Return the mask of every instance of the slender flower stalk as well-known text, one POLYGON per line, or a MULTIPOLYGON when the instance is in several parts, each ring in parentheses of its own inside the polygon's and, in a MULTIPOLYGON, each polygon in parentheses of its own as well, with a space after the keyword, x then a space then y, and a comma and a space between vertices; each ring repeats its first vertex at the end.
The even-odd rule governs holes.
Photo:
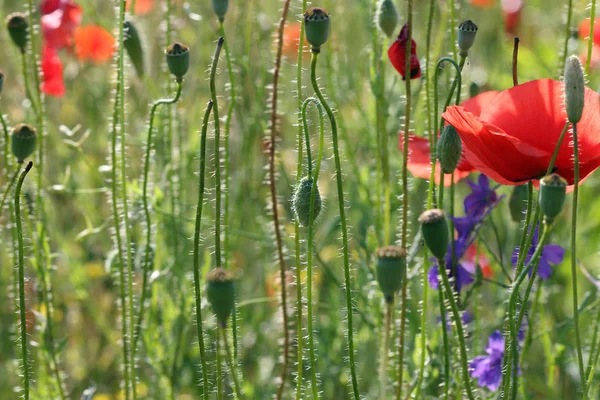
POLYGON ((350 269, 350 265, 348 245, 348 234, 345 210, 342 172, 339 151, 337 123, 334 114, 322 94, 317 82, 316 73, 316 67, 319 53, 313 50, 311 64, 311 80, 313 88, 321 104, 325 109, 331 124, 334 157, 336 172, 337 189, 342 237, 342 247, 344 263, 345 289, 347 313, 347 329, 348 353, 353 391, 353 395, 356 400, 360 399, 354 353, 353 309, 352 298, 350 269))
POLYGON ((217 400, 223 400, 224 396, 223 389, 223 385, 222 362, 222 357, 220 345, 220 330, 221 329, 217 328, 216 335, 216 352, 217 374, 217 400))
POLYGON ((590 20, 589 35, 587 49, 587 54, 585 68, 585 73, 589 75, 592 56, 592 52, 594 44, 594 31, 595 27, 596 9, 596 0, 591 0, 590 13, 590 20))
POLYGON ((232 355, 227 339, 227 333, 226 328, 221 327, 221 334, 223 338, 223 346, 225 347, 226 355, 226 360, 234 385, 234 391, 236 399, 242 399, 242 395, 240 382, 232 355))
POLYGON ((518 81, 518 55, 520 39, 516 36, 514 39, 513 49, 512 70, 513 86, 518 86, 519 82, 518 81))
MULTIPOLYGON (((564 34, 565 38, 562 56, 560 60, 559 70, 562 74, 566 59, 568 56, 568 47, 569 41, 571 37, 571 29, 573 10, 573 0, 567 0, 567 18, 565 28, 565 32, 564 34)), ((594 31, 590 30, 591 42, 593 39, 593 32, 594 31)), ((590 21, 590 28, 592 28, 593 21, 590 21)), ((588 55, 587 60, 592 60, 588 55)))
POLYGON ((152 257, 154 253, 151 249, 152 237, 152 224, 148 200, 148 185, 151 155, 153 144, 153 139, 154 117, 159 106, 175 104, 180 99, 182 91, 183 81, 179 79, 177 81, 177 90, 174 98, 167 98, 158 100, 153 103, 150 114, 146 145, 142 190, 142 198, 144 213, 146 221, 146 243, 144 251, 143 275, 140 304, 135 330, 133 338, 132 351, 133 357, 135 358, 137 347, 137 343, 142 328, 145 309, 145 304, 148 290, 147 289, 149 273, 150 267, 153 263, 152 257))
POLYGON ((15 191, 14 202, 17 238, 19 291, 20 328, 21 356, 22 360, 23 396, 24 400, 29 400, 30 396, 30 366, 28 356, 27 341, 27 328, 25 299, 24 258, 24 249, 22 225, 20 202, 21 188, 26 177, 34 164, 30 161, 23 171, 17 183, 15 191))
MULTIPOLYGON (((17 169, 9 180, 1 199, 0 200, 0 217, 6 200, 9 196, 11 190, 17 179, 19 175, 19 170, 17 169)), ((8 162, 7 160, 6 166, 8 169, 8 162)))
MULTIPOLYGON (((276 395, 276 399, 281 400, 283 397, 289 360, 289 326, 287 304, 287 294, 286 271, 287 269, 283 252, 283 244, 279 219, 278 201, 276 187, 276 174, 275 167, 277 131, 277 113, 279 82, 283 44, 284 30, 290 6, 290 0, 285 0, 277 32, 277 37, 276 54, 274 63, 271 99, 270 134, 269 145, 269 164, 268 169, 270 193, 271 211, 276 241, 276 250, 279 267, 281 287, 281 306, 283 321, 283 332, 284 336, 283 351, 283 360, 279 386, 276 395)), ((302 41, 299 46, 302 47, 302 41)))
POLYGON ((386 302, 385 307, 385 319, 383 329, 383 335, 382 346, 380 352, 380 359, 381 357, 380 366, 380 399, 384 399, 387 398, 388 365, 388 357, 390 336, 392 315, 393 313, 394 303, 392 302, 390 303, 386 302))

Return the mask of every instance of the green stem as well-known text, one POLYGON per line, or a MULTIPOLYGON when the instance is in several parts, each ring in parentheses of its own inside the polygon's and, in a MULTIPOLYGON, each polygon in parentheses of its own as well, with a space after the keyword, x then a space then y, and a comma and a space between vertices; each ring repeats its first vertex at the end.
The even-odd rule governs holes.
POLYGON ((345 287, 348 326, 347 327, 348 353, 353 391, 353 395, 356 400, 360 399, 354 353, 353 309, 351 288, 350 265, 348 243, 348 232, 345 211, 342 170, 339 152, 337 125, 335 117, 332 111, 321 92, 316 77, 316 67, 319 53, 313 52, 311 64, 311 80, 313 88, 322 105, 325 109, 331 124, 333 148, 336 171, 337 188, 339 212, 341 221, 342 243, 342 247, 344 263, 345 287))
MULTIPOLYGON (((469 373, 468 361, 466 349, 464 331, 461 317, 456 300, 454 296, 455 294, 451 287, 446 269, 445 263, 443 259, 438 259, 438 268, 441 272, 444 287, 446 294, 446 298, 448 299, 453 316, 457 331, 460 355, 460 361, 462 368, 462 376, 467 393, 467 397, 471 400, 474 400, 469 373)), ((446 329, 445 320, 442 320, 443 329, 446 329)))
POLYGON ((383 330, 383 340, 380 357, 381 358, 380 365, 380 399, 386 399, 387 397, 388 364, 389 338, 390 339, 391 322, 394 304, 393 299, 390 302, 386 301, 385 310, 385 320, 383 330))
POLYGON ((574 326, 576 341, 576 346, 579 371, 584 399, 588 399, 587 385, 583 359, 580 330, 579 321, 578 298, 577 277, 577 229, 577 217, 578 205, 580 172, 577 124, 573 122, 572 126, 574 169, 573 199, 572 208, 571 235, 571 268, 572 280, 573 302, 573 310, 574 326))
POLYGON ((30 369, 27 346, 27 329, 25 297, 25 290, 24 286, 25 282, 24 273, 24 249, 20 202, 21 188, 25 178, 32 167, 33 163, 30 161, 23 171, 17 183, 15 191, 14 203, 15 213, 18 250, 18 266, 19 288, 20 331, 21 353, 23 368, 22 374, 23 382, 23 399, 29 400, 30 386, 30 369))
MULTIPOLYGON (((15 183, 19 175, 19 169, 16 169, 12 177, 9 181, 4 192, 2 197, 0 200, 0 216, 1 216, 3 208, 4 208, 4 204, 6 200, 7 199, 12 187, 15 183)), ((8 169, 8 164, 6 166, 8 169)))
MULTIPOLYGON (((568 44, 571 36, 571 32, 570 32, 572 20, 573 8, 573 0, 568 0, 568 4, 567 19, 565 27, 565 40, 563 49, 562 60, 560 60, 559 70, 562 71, 568 55, 568 44)), ((594 32, 590 31, 591 40, 593 40, 593 33, 594 32)), ((590 58, 588 55, 588 61, 590 58)))
POLYGON ((588 40, 587 55, 585 67, 585 74, 589 74, 592 55, 594 36, 595 19, 596 11, 596 0, 591 0, 590 15, 590 25, 589 32, 590 32, 588 40))
MULTIPOLYGON (((440 315, 442 323, 442 333, 444 356, 444 398, 447 399, 449 398, 450 372, 450 349, 447 329, 446 320, 447 322, 444 300, 444 294, 442 288, 438 288, 438 300, 440 308, 440 315)), ((440 267, 438 264, 438 270, 440 267)))
POLYGON ((143 276, 140 303, 140 308, 133 337, 132 350, 133 358, 135 359, 137 344, 142 327, 145 310, 145 305, 148 291, 147 289, 150 267, 153 263, 151 258, 154 253, 151 249, 152 237, 152 225, 148 200, 148 185, 150 165, 151 153, 153 145, 152 134, 153 136, 154 118, 158 107, 162 105, 170 105, 175 103, 180 99, 182 91, 182 81, 178 79, 176 95, 172 98, 166 99, 161 99, 154 102, 151 109, 147 136, 145 156, 143 180, 142 199, 144 211, 146 227, 146 245, 144 251, 143 276))
POLYGON ((25 89, 27 98, 30 102, 35 114, 38 115, 38 107, 36 102, 31 91, 29 80, 29 70, 27 60, 27 53, 23 51, 21 54, 21 66, 22 70, 25 89))
POLYGON ((201 280, 200 263, 200 250, 199 246, 201 231, 201 222, 204 202, 205 184, 206 154, 206 142, 207 138, 208 122, 213 105, 212 100, 210 100, 205 111, 201 132, 199 179, 198 200, 196 212, 193 251, 194 277, 195 300, 196 310, 196 324, 199 348, 202 367, 203 399, 208 400, 209 396, 208 369, 206 359, 202 320, 201 280))
POLYGON ((228 342, 227 337, 227 333, 225 328, 221 328, 221 333, 223 337, 223 345, 226 351, 226 360, 234 385, 234 391, 236 399, 242 399, 240 382, 230 348, 228 342))
POLYGON ((322 107, 317 99, 310 97, 305 100, 302 106, 302 123, 306 138, 306 147, 310 149, 310 143, 308 133, 308 127, 306 113, 308 105, 312 102, 316 105, 319 112, 320 122, 319 149, 317 161, 313 175, 311 175, 312 181, 309 212, 308 238, 307 261, 307 325, 309 345, 309 350, 311 377, 311 386, 313 399, 318 399, 318 384, 316 372, 316 363, 313 322, 312 280, 313 274, 313 265, 312 261, 313 253, 314 229, 313 225, 314 221, 314 205, 317 188, 317 183, 320 171, 323 154, 325 129, 324 120, 324 115, 322 107))
POLYGON ((220 346, 220 330, 217 326, 216 337, 216 352, 217 374, 217 400, 223 400, 224 396, 223 388, 222 365, 222 356, 220 346))

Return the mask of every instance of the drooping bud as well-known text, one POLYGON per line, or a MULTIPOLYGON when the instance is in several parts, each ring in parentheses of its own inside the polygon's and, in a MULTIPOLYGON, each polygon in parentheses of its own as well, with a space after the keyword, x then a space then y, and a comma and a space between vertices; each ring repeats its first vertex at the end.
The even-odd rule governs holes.
POLYGON ((574 123, 578 123, 581 119, 584 106, 585 86, 583 71, 580 60, 577 56, 570 56, 566 61, 564 74, 565 94, 565 106, 569 122, 574 123))
POLYGON ((459 25, 458 30, 458 45, 460 50, 459 55, 463 57, 466 57, 470 48, 471 48, 474 43, 478 29, 478 26, 470 20, 466 20, 459 25))
POLYGON ((15 127, 11 136, 11 143, 13 155, 16 157, 19 163, 23 163, 25 159, 29 157, 34 151, 36 146, 37 136, 36 130, 32 126, 25 124, 20 124, 15 127))
MULTIPOLYGON (((313 179, 307 177, 302 180, 295 189, 292 199, 292 205, 297 219, 302 226, 307 227, 310 225, 310 203, 313 183, 313 179)), ((317 185, 316 188, 312 211, 313 213, 312 218, 313 224, 321 211, 322 203, 321 197, 317 185)))
POLYGON ((437 143, 437 148, 436 148, 438 159, 440 163, 442 171, 446 174, 451 174, 456 168, 460 160, 462 149, 462 143, 459 135, 455 128, 450 125, 446 125, 443 130, 437 143))
POLYGON ((401 288, 406 266, 406 251, 400 247, 392 245, 377 249, 375 253, 376 261, 376 277, 380 288, 385 298, 386 302, 390 303, 393 301, 395 293, 401 288))
POLYGON ((540 188, 539 199, 540 209, 547 223, 552 223, 554 220, 561 212, 565 202, 566 196, 567 181, 565 180, 557 174, 552 174, 547 176, 546 176, 540 180, 540 188))
POLYGON ((527 205, 528 193, 527 185, 519 185, 514 187, 509 199, 509 207, 511 218, 514 222, 521 222, 523 218, 523 213, 527 205))
POLYGON ((235 290, 234 279, 232 273, 222 268, 216 268, 207 275, 207 297, 216 316, 218 322, 221 327, 226 327, 227 321, 233 310, 235 298, 235 290))
POLYGON ((225 14, 227 13, 229 5, 229 0, 212 0, 212 7, 214 12, 217 16, 220 22, 224 21, 225 14))
POLYGON ((183 76, 188 72, 190 62, 189 47, 180 43, 176 42, 165 50, 167 64, 171 73, 175 76, 178 81, 182 80, 183 76))
POLYGON ((139 77, 142 77, 144 74, 144 55, 140 37, 136 27, 131 21, 124 21, 124 32, 125 30, 124 45, 125 49, 139 77))
POLYGON ((385 33, 388 37, 392 37, 394 35, 398 22, 399 17, 397 9, 393 0, 380 0, 377 5, 375 17, 375 21, 380 30, 385 33))
POLYGON ((22 13, 12 13, 7 17, 6 22, 7 28, 10 36, 15 45, 23 52, 25 52, 28 39, 29 27, 28 21, 26 15, 22 13))
POLYGON ((425 243, 434 256, 438 259, 443 259, 447 251, 449 243, 449 239, 448 224, 442 209, 431 209, 422 213, 419 218, 421 225, 422 232, 425 243))
POLYGON ((306 11, 304 15, 306 38, 311 45, 313 53, 320 53, 320 47, 327 42, 330 30, 330 17, 326 10, 322 8, 311 8, 306 11))

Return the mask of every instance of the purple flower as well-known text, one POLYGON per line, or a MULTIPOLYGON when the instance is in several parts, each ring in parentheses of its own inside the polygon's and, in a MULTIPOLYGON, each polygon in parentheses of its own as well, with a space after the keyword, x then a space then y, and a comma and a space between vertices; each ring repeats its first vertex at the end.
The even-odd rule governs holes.
POLYGON ((467 196, 464 201, 464 206, 465 214, 469 217, 479 217, 485 214, 488 208, 494 206, 500 199, 495 190, 497 188, 490 188, 489 179, 486 175, 480 173, 477 184, 469 179, 466 180, 467 184, 471 187, 472 193, 467 196))
MULTIPOLYGON (((463 324, 466 325, 470 324, 474 320, 474 316, 472 312, 468 310, 467 310, 462 313, 461 319, 463 324)), ((451 326, 452 319, 451 315, 448 313, 446 315, 446 325, 447 331, 451 331, 452 329, 452 324, 451 326)), ((440 315, 437 318, 437 323, 441 323, 442 320, 440 315)))
POLYGON ((490 390, 495 392, 499 388, 502 378, 502 361, 504 354, 504 339, 500 331, 496 330, 488 339, 488 345, 485 350, 487 355, 475 357, 469 365, 471 376, 478 379, 478 385, 481 387, 486 387, 490 390))
MULTIPOLYGON (((538 274, 542 280, 548 279, 552 273, 551 265, 560 264, 563 260, 565 251, 560 245, 548 244, 550 245, 545 245, 540 256, 539 261, 538 274)), ((531 259, 539 242, 539 226, 537 226, 534 232, 531 245, 525 259, 525 264, 527 264, 531 259)), ((519 249, 518 247, 513 251, 512 260, 513 267, 516 267, 519 254, 519 249)), ((529 275, 531 276, 533 269, 530 269, 529 275)))

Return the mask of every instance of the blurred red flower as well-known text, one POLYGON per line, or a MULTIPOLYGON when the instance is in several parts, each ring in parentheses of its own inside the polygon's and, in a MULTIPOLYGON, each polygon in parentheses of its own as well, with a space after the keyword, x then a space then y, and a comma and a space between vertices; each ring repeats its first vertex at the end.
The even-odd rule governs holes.
MULTIPOLYGON (((590 37, 590 20, 586 19, 580 23, 579 28, 579 37, 582 39, 586 39, 590 37)), ((594 44, 600 46, 600 17, 595 18, 594 25, 594 29, 593 40, 594 44)))
MULTIPOLYGON (((422 179, 430 179, 431 170, 430 155, 430 147, 428 139, 411 134, 409 134, 409 149, 408 170, 414 177, 422 179)), ((460 105, 476 116, 480 115, 483 108, 498 92, 494 91, 489 91, 480 94, 465 101, 460 105)), ((454 181, 455 183, 465 178, 475 170, 466 159, 463 150, 463 154, 454 175, 454 181)), ((436 162, 436 168, 435 183, 440 184, 439 174, 440 168, 439 162, 436 162)), ((444 186, 450 186, 452 177, 451 175, 444 175, 444 186)), ((403 143, 404 137, 402 133, 399 136, 399 150, 403 151, 403 143)))
POLYGON ((46 45, 58 49, 68 47, 72 44, 74 32, 81 20, 82 14, 82 8, 71 0, 43 0, 40 6, 42 30, 46 45))
MULTIPOLYGON (((591 58, 590 65, 591 69, 596 70, 600 69, 600 46, 594 44, 592 48, 591 58)), ((587 59, 587 45, 586 47, 581 54, 579 58, 583 66, 584 64, 585 66, 587 59)))
MULTIPOLYGON (((567 119, 563 101, 564 83, 549 79, 541 79, 528 82, 501 92, 484 108, 480 116, 476 116, 461 106, 451 106, 441 115, 445 120, 456 128, 462 140, 467 161, 478 170, 501 184, 516 185, 528 181, 538 179, 545 174, 559 137, 567 119)), ((585 106, 581 121, 577 124, 580 150, 580 175, 582 180, 600 166, 600 131, 599 94, 586 87, 585 92, 585 106)), ((567 180, 571 186, 574 181, 571 139, 566 137, 559 150, 555 166, 555 172, 567 180)))
POLYGON ((480 7, 490 7, 494 4, 495 0, 470 0, 470 2, 473 6, 480 7))
MULTIPOLYGON (((141 15, 146 14, 150 12, 154 6, 154 0, 137 0, 135 1, 134 10, 135 14, 139 14, 141 15)), ((130 11, 130 6, 131 0, 127 0, 127 10, 130 11)))
POLYGON ((65 87, 63 79, 63 66, 56 50, 46 44, 43 49, 42 56, 41 66, 43 74, 43 80, 41 86, 42 91, 48 95, 56 97, 62 97, 65 92, 65 87))
POLYGON ((516 32, 518 25, 520 21, 521 13, 524 5, 522 0, 502 0, 502 8, 504 17, 505 27, 505 32, 513 35, 517 33, 516 32))
MULTIPOLYGON (((408 24, 404 24, 397 39, 390 47, 388 51, 388 56, 393 66, 400 74, 405 81, 406 77, 406 53, 408 38, 408 24)), ((410 60, 410 79, 415 79, 421 77, 421 70, 419 60, 416 53, 416 42, 411 39, 410 60)))
POLYGON ((489 279, 493 277, 493 271, 491 267, 489 259, 481 252, 479 252, 477 245, 473 244, 467 249, 463 263, 467 262, 473 264, 473 271, 476 264, 478 264, 481 269, 484 278, 489 279))
POLYGON ((112 57, 115 47, 115 39, 107 30, 97 25, 89 25, 78 28, 75 32, 75 53, 78 59, 83 60, 89 60, 98 63, 103 63, 109 61, 112 57))
MULTIPOLYGON (((300 22, 295 22, 286 25, 283 36, 282 53, 286 56, 294 60, 298 55, 301 26, 300 22)), ((304 41, 304 45, 307 47, 308 43, 305 36, 304 41)), ((305 54, 307 55, 310 53, 306 52, 305 54)))

